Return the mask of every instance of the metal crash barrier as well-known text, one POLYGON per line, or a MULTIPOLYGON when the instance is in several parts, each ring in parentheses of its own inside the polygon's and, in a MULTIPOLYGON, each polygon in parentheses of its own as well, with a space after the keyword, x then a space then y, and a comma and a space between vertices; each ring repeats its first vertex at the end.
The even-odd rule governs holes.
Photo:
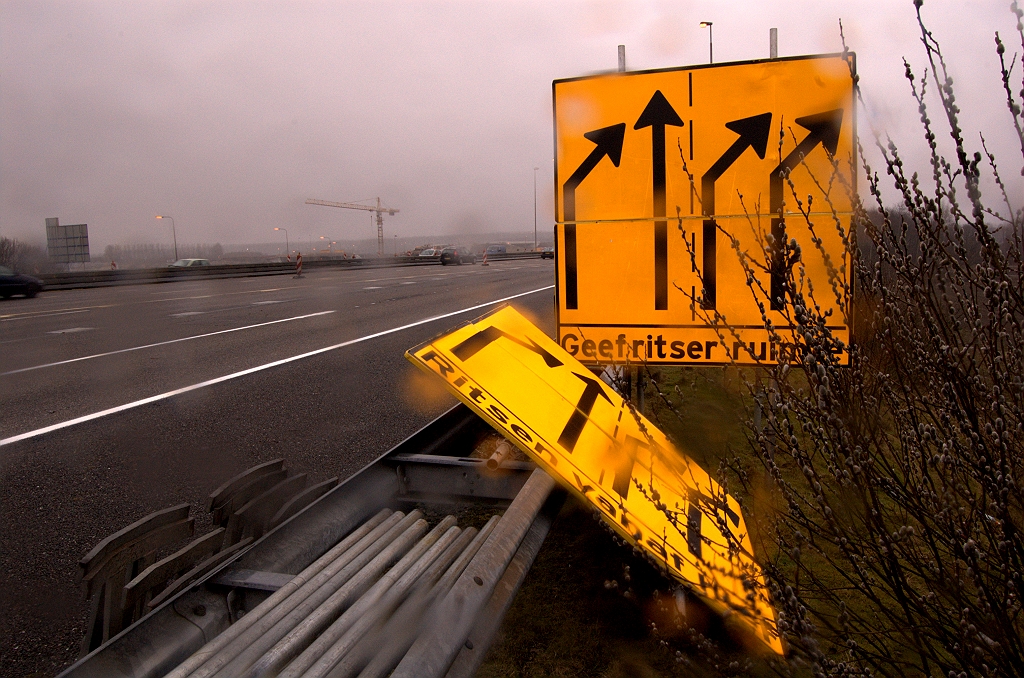
MULTIPOLYGON (((492 429, 460 404, 340 485, 334 479, 306 488, 304 475, 288 475, 281 459, 265 463, 229 480, 210 497, 215 529, 154 564, 151 548, 138 563, 139 548, 125 552, 113 565, 86 571, 104 572, 103 592, 89 588, 97 618, 83 646, 100 643, 62 675, 197 678, 211 676, 472 676, 481 664, 565 497, 552 478, 529 462, 509 460, 492 429)), ((138 544, 143 535, 179 524, 180 540, 192 536, 187 504, 153 514, 104 540, 82 563, 98 563, 126 544, 138 544)))

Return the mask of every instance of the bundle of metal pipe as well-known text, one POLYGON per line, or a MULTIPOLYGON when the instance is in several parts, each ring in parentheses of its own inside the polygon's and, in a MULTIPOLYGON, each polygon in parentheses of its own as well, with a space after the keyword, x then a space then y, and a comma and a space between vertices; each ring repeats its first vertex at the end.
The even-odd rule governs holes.
POLYGON ((392 678, 440 678, 446 674, 468 637, 479 614, 490 598, 498 581, 503 575, 554 488, 555 481, 541 469, 536 469, 510 506, 487 541, 458 578, 449 592, 435 605, 421 634, 392 673, 392 678))
POLYGON ((422 622, 432 603, 444 597, 491 534, 498 520, 498 516, 492 516, 469 545, 436 583, 428 580, 412 595, 402 605, 377 633, 365 636, 358 650, 340 663, 330 675, 331 678, 352 675, 361 661, 369 660, 359 674, 359 678, 384 678, 396 667, 422 630, 422 622))
POLYGON ((550 493, 554 482, 541 471, 536 471, 501 519, 494 515, 481 529, 460 529, 452 516, 445 517, 430 531, 421 513, 379 512, 170 673, 169 678, 211 678, 279 676, 283 678, 381 678, 387 675, 443 676, 505 571, 550 493))

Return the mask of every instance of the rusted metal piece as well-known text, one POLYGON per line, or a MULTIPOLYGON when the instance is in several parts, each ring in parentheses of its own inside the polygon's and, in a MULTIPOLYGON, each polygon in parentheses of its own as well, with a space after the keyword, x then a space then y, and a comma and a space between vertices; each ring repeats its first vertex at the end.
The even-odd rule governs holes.
POLYGON ((336 476, 305 489, 287 501, 268 522, 266 527, 268 531, 276 527, 311 504, 336 486, 339 480, 336 476))
POLYGON ((190 505, 185 503, 152 513, 124 528, 110 535, 97 544, 89 553, 80 560, 79 565, 83 575, 88 578, 89 574, 101 566, 102 562, 114 552, 126 544, 161 526, 186 519, 189 515, 190 505))
POLYGON ((194 519, 187 518, 188 508, 186 504, 151 514, 105 539, 79 563, 82 568, 90 612, 80 652, 83 656, 115 635, 123 628, 125 621, 124 587, 127 582, 152 563, 158 550, 188 538, 194 533, 194 519))
POLYGON ((223 502, 213 508, 213 524, 226 527, 229 519, 233 513, 257 496, 287 478, 287 470, 279 469, 254 477, 248 478, 246 482, 232 492, 229 496, 225 497, 223 502))
POLYGON ((306 474, 299 474, 284 479, 255 496, 231 514, 228 519, 223 544, 227 546, 244 537, 251 537, 257 540, 264 532, 267 521, 278 511, 285 502, 304 488, 307 478, 306 474))
POLYGON ((185 588, 192 582, 200 578, 210 572, 247 546, 252 542, 252 538, 246 538, 206 559, 170 584, 147 604, 147 609, 153 609, 169 598, 185 588))
POLYGON ((489 470, 495 471, 510 454, 512 450, 512 445, 506 440, 502 439, 496 446, 495 450, 486 461, 486 465, 489 470))
POLYGON ((147 598, 155 589, 180 576, 197 564, 217 552, 220 548, 224 529, 219 528, 194 540, 181 549, 148 567, 141 572, 124 587, 124 601, 123 606, 126 616, 125 625, 129 624, 141 616, 143 605, 148 602, 147 598))
POLYGON ((230 496, 239 489, 256 478, 283 469, 284 459, 280 458, 257 465, 229 479, 214 491, 208 498, 207 508, 208 512, 212 512, 217 508, 225 503, 230 496))

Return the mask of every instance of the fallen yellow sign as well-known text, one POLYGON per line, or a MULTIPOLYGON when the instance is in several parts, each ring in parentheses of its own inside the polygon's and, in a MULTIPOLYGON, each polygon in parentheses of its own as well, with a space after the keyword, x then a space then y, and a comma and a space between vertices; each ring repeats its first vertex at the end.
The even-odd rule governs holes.
POLYGON ((700 466, 675 449, 662 432, 628 405, 619 395, 513 308, 505 306, 407 352, 407 358, 419 367, 440 376, 454 394, 577 495, 593 505, 622 538, 645 551, 674 578, 679 579, 720 613, 733 613, 759 641, 778 654, 783 652, 761 570, 752 557, 752 545, 738 504, 700 466))

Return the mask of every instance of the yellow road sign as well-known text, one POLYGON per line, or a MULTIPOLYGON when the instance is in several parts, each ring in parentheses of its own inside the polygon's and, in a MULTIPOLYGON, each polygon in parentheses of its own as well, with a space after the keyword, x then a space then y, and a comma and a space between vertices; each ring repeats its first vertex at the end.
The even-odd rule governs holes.
POLYGON ((579 497, 593 505, 622 538, 645 551, 648 556, 720 612, 730 612, 764 646, 779 654, 783 651, 763 576, 752 555, 751 541, 738 503, 696 463, 674 448, 662 432, 640 414, 631 409, 620 396, 513 308, 506 306, 409 351, 406 358, 422 369, 440 376, 455 395, 579 497))
POLYGON ((796 352, 785 272, 795 261, 782 245, 795 240, 801 252, 793 270, 798 289, 831 314, 830 330, 848 344, 850 272, 847 246, 856 166, 853 85, 854 55, 817 56, 609 75, 554 81, 558 341, 583 363, 748 364, 785 360, 796 352), (769 320, 782 336, 770 337, 765 322, 769 320))

